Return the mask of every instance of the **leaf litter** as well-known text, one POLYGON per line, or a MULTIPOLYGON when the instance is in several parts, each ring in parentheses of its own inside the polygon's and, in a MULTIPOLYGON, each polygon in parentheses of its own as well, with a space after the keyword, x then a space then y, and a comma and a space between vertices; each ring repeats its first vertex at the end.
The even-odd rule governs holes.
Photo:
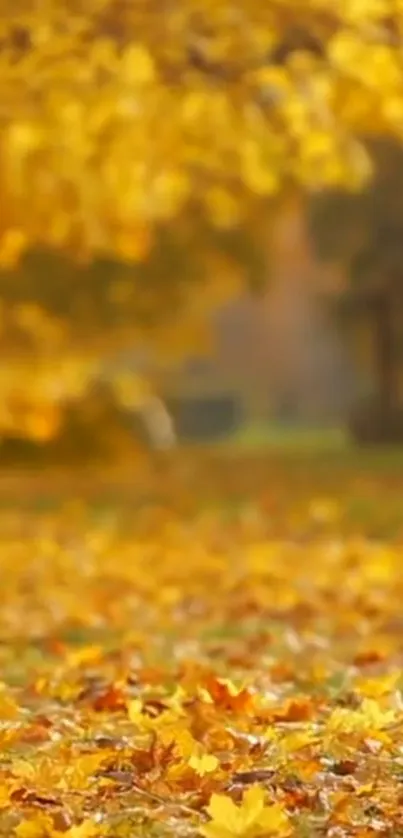
MULTIPOLYGON (((106 516, 94 519, 89 501, 34 513, 9 509, 1 511, 2 584, 0 618, 0 835, 21 838, 88 838, 168 835, 212 838, 310 836, 337 838, 403 835, 403 625, 401 615, 403 541, 399 533, 375 539, 367 534, 365 522, 352 520, 357 482, 355 475, 338 473, 332 486, 309 474, 294 485, 287 467, 268 470, 265 481, 254 463, 240 469, 235 459, 216 475, 220 497, 210 509, 203 506, 204 481, 195 488, 195 506, 186 506, 186 486, 172 476, 165 500, 136 511, 127 498, 106 516), (228 516, 226 501, 236 487, 239 502, 228 516), (249 497, 241 499, 244 484, 249 497)), ((370 524, 373 529, 377 504, 386 502, 389 479, 384 473, 369 483, 370 524)))

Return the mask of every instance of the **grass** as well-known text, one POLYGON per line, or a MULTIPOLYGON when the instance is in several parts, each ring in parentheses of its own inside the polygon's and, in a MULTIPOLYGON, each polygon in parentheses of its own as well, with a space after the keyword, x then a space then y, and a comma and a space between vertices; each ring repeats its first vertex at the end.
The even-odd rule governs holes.
POLYGON ((349 447, 345 431, 339 427, 289 426, 282 424, 265 424, 261 423, 244 427, 234 435, 233 443, 243 448, 281 449, 281 451, 290 451, 298 453, 302 451, 315 452, 337 451, 344 450, 349 447))
MULTIPOLYGON (((118 463, 102 468, 97 467, 40 469, 0 469, 0 509, 18 506, 47 509, 76 497, 93 497, 95 506, 120 505, 124 496, 132 502, 137 497, 143 504, 164 494, 164 475, 167 469, 194 494, 201 496, 193 477, 195 472, 202 476, 203 488, 209 495, 208 487, 218 488, 220 483, 219 473, 223 474, 232 469, 231 462, 236 462, 241 470, 245 466, 251 477, 245 491, 251 491, 250 483, 257 478, 262 484, 269 472, 282 474, 282 483, 285 469, 289 480, 302 479, 309 473, 311 485, 317 481, 321 486, 339 484, 345 474, 349 481, 376 480, 378 476, 397 478, 403 473, 403 446, 360 447, 351 443, 343 429, 339 427, 295 427, 271 424, 244 427, 234 435, 212 444, 182 445, 169 456, 168 465, 159 466, 152 454, 148 461, 128 457, 124 466, 118 463)), ((238 485, 238 495, 242 487, 238 485)))
POLYGON ((403 468, 403 445, 361 446, 353 443, 344 429, 338 426, 293 426, 277 425, 272 423, 246 426, 217 446, 223 453, 228 452, 236 456, 255 455, 268 457, 298 463, 303 459, 314 466, 326 466, 330 461, 333 467, 352 468, 368 470, 396 472, 403 468))

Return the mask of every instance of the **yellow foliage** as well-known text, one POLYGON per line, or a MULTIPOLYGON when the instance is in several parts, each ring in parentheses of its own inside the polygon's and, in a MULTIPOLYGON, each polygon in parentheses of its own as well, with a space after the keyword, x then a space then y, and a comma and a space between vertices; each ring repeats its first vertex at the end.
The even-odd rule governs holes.
POLYGON ((18 718, 18 706, 14 700, 9 694, 6 688, 4 683, 0 682, 0 722, 9 721, 18 718))
POLYGON ((51 834, 51 838, 68 838, 93 838, 100 835, 100 829, 94 821, 88 820, 83 820, 80 824, 71 826, 67 831, 53 830, 51 834))
POLYGON ((145 404, 152 394, 152 390, 149 382, 140 376, 127 373, 119 373, 113 378, 112 386, 118 401, 124 407, 130 409, 134 409, 145 404))
POLYGON ((51 817, 40 815, 29 820, 21 821, 16 827, 13 834, 18 838, 63 838, 93 838, 99 835, 99 829, 93 821, 86 820, 79 824, 62 831, 54 828, 51 817))
POLYGON ((50 818, 42 816, 31 820, 25 820, 19 823, 15 828, 14 832, 17 838, 46 838, 51 834, 52 822, 50 818))
POLYGON ((265 790, 255 785, 244 793, 241 805, 237 806, 227 795, 213 794, 207 810, 211 818, 210 822, 200 828, 201 834, 208 838, 257 838, 263 836, 281 838, 291 833, 291 824, 281 804, 265 805, 265 790))
POLYGON ((35 776, 36 772, 34 767, 26 760, 20 759, 16 759, 13 763, 13 774, 15 777, 22 778, 26 780, 32 780, 35 776))
POLYGON ((346 708, 336 708, 332 713, 328 721, 327 726, 329 732, 368 734, 385 729, 396 720, 396 715, 394 710, 386 710, 382 709, 376 700, 365 697, 359 710, 350 710, 346 708))
MULTIPOLYGON (((116 258, 132 271, 152 258, 161 231, 193 227, 195 219, 223 229, 253 226, 257 208, 296 191, 332 186, 356 189, 371 173, 371 162, 360 138, 378 133, 403 138, 403 78, 398 47, 403 38, 403 5, 396 0, 391 11, 389 0, 316 0, 302 5, 294 0, 249 0, 220 0, 201 3, 185 0, 156 15, 153 3, 106 0, 71 4, 70 0, 47 0, 46 4, 19 0, 1 13, 0 98, 2 105, 0 148, 0 289, 27 250, 53 248, 85 265, 96 257, 116 258)), ((246 277, 210 254, 203 260, 203 283, 186 282, 179 266, 174 280, 153 284, 113 280, 108 302, 116 315, 113 327, 94 328, 99 309, 92 289, 80 298, 81 277, 70 277, 72 307, 69 315, 52 315, 45 306, 20 301, 8 304, 0 326, 8 372, 0 369, 0 430, 44 442, 56 437, 64 421, 58 405, 82 397, 92 376, 88 368, 106 347, 149 340, 169 365, 181 360, 186 352, 209 353, 212 339, 205 322, 210 311, 239 289, 246 277), (86 358, 72 373, 61 361, 72 349, 86 358), (142 327, 161 311, 170 312, 162 326, 142 327), (15 383, 24 393, 16 408, 15 383), (38 362, 34 372, 26 362, 28 357, 38 362)), ((122 403, 132 405, 138 399, 131 385, 121 384, 122 403)), ((36 289, 42 288, 42 278, 35 277, 36 289)), ((185 234, 184 249, 191 249, 185 234)))
POLYGON ((281 741, 281 749, 286 754, 295 753, 317 742, 318 740, 318 735, 313 730, 308 729, 303 731, 297 731, 284 736, 281 741))
POLYGON ((197 754, 193 754, 190 758, 188 764, 198 775, 202 777, 205 775, 215 771, 219 765, 219 760, 214 755, 208 754, 203 754, 199 757, 197 754))
POLYGON ((120 61, 120 70, 123 81, 129 85, 139 86, 152 83, 155 79, 156 73, 154 62, 150 53, 142 44, 130 44, 124 51, 120 61))
POLYGON ((356 137, 366 131, 402 134, 401 108, 403 82, 398 55, 389 36, 392 27, 401 38, 403 11, 400 1, 391 10, 387 0, 347 0, 332 6, 327 0, 315 0, 303 8, 293 0, 265 3, 222 0, 195 6, 187 0, 157 16, 151 3, 92 3, 72 9, 68 1, 50 0, 44 6, 29 0, 11 5, 1 21, 2 41, 0 95, 3 102, 0 177, 1 215, 0 262, 10 266, 29 244, 51 244, 77 254, 113 253, 128 261, 142 259, 150 247, 150 233, 159 221, 180 216, 189 204, 201 206, 219 226, 237 223, 249 198, 275 194, 292 181, 316 186, 339 181, 344 185, 367 174, 367 166, 352 151, 356 137))
MULTIPOLYGON (((85 399, 90 399, 99 379, 99 359, 94 352, 92 356, 72 354, 67 347, 52 358, 50 351, 54 345, 55 329, 48 343, 48 352, 43 356, 38 348, 35 358, 9 359, 6 366, 0 366, 0 435, 14 434, 41 443, 51 441, 62 431, 65 419, 65 410, 67 406, 81 403, 85 411, 85 399)), ((151 383, 144 375, 122 372, 111 374, 109 385, 111 395, 119 408, 141 412, 147 409, 153 394, 151 383)), ((20 307, 19 320, 36 335, 37 328, 41 333, 41 339, 46 340, 46 331, 41 331, 45 316, 38 306, 20 307)))
POLYGON ((82 491, 44 473, 2 480, 0 521, 2 566, 0 733, 2 760, 0 791, 0 838, 110 838, 135 834, 200 835, 206 838, 283 838, 316 832, 319 818, 358 837, 372 830, 399 835, 402 808, 401 759, 403 744, 401 673, 402 540, 389 530, 374 544, 373 533, 391 511, 400 526, 402 475, 396 476, 395 462, 367 472, 372 478, 358 483, 355 462, 329 469, 328 459, 313 456, 301 474, 301 462, 262 454, 216 455, 206 464, 205 452, 192 451, 189 472, 174 457, 166 480, 148 472, 134 492, 130 467, 112 475, 99 472, 93 482, 84 471, 74 476, 82 491), (314 499, 337 498, 340 515, 323 519, 324 537, 295 538, 309 530, 314 499), (380 581, 367 575, 367 565, 382 550, 385 556, 397 554, 380 581), (53 491, 59 500, 51 510, 24 508, 32 496, 36 505, 53 491), (352 500, 365 499, 365 516, 358 521, 352 500), (266 515, 276 497, 275 529, 268 528, 266 515), (158 490, 159 503, 139 505, 137 500, 158 490), (103 509, 94 516, 95 503, 103 509))
POLYGON ((18 229, 8 228, 0 239, 0 264, 1 268, 12 268, 18 261, 27 244, 24 233, 18 229))
POLYGON ((135 699, 128 702, 128 716, 131 722, 137 726, 141 731, 152 731, 158 729, 161 734, 165 731, 169 741, 178 734, 180 734, 182 730, 179 719, 185 715, 182 709, 177 709, 173 710, 169 709, 163 711, 155 718, 143 712, 144 708, 142 703, 139 699, 135 699))
POLYGON ((105 758, 102 752, 98 753, 88 754, 81 755, 74 760, 72 765, 67 768, 63 777, 59 783, 60 788, 65 787, 67 783, 71 783, 72 786, 77 789, 83 789, 87 787, 90 776, 94 774, 100 767, 105 758))
POLYGON ((190 760, 195 756, 197 749, 198 743, 192 736, 188 730, 177 727, 166 731, 162 728, 159 732, 159 738, 162 743, 167 744, 175 743, 175 751, 183 760, 187 760, 190 765, 190 760))
POLYGON ((378 699, 383 696, 392 694, 398 687, 398 684, 401 678, 401 672, 397 670, 394 673, 393 671, 382 677, 374 678, 362 678, 357 680, 355 684, 355 690, 359 693, 367 698, 378 699))
POLYGON ((10 804, 10 797, 14 788, 7 787, 3 785, 0 785, 0 811, 3 809, 8 808, 10 804))

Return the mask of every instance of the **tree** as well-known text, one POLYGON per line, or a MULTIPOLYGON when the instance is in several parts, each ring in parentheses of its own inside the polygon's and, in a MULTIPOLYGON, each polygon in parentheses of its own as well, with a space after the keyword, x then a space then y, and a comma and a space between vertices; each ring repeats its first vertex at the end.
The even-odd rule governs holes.
POLYGON ((367 403, 354 414, 354 430, 357 435, 371 441, 385 441, 389 439, 403 439, 403 407, 401 399, 400 384, 403 365, 403 149, 394 143, 382 141, 372 144, 372 152, 377 164, 375 177, 357 196, 348 196, 339 191, 324 193, 311 204, 311 219, 313 234, 320 256, 341 262, 345 265, 349 282, 341 296, 341 310, 356 335, 367 324, 371 333, 370 362, 374 384, 374 396, 370 412, 367 403))
POLYGON ((44 243, 83 256, 112 254, 130 260, 141 259, 149 247, 155 227, 196 206, 215 222, 240 223, 255 197, 274 195, 290 180, 304 187, 338 184, 350 186, 368 173, 368 158, 355 137, 364 131, 403 133, 402 76, 399 62, 403 9, 399 0, 392 14, 389 0, 347 0, 336 5, 325 0, 301 5, 293 0, 251 1, 246 8, 243 0, 202 1, 109 0, 48 0, 45 8, 31 0, 17 0, 4 11, 0 46, 2 121, 0 178, 2 201, 1 231, 3 259, 7 262, 28 245, 44 243))
POLYGON ((241 231, 250 253, 255 252, 257 239, 270 236, 270 224, 283 196, 291 190, 316 190, 335 186, 355 191, 370 174, 371 158, 360 137, 373 134, 403 135, 403 76, 400 65, 403 19, 403 0, 395 0, 392 12, 389 0, 315 0, 305 5, 293 0, 179 0, 48 0, 44 5, 30 0, 16 0, 0 9, 0 265, 0 297, 3 302, 3 346, 8 359, 18 359, 21 391, 35 378, 25 359, 36 357, 42 402, 49 363, 58 380, 79 382, 90 380, 100 358, 141 339, 155 346, 184 346, 203 329, 206 309, 247 275, 244 262, 221 254, 234 229, 241 231))
POLYGON ((0 345, 5 363, 0 363, 0 433, 13 434, 48 443, 59 432, 67 414, 89 396, 99 404, 89 405, 88 419, 111 409, 110 398, 125 410, 142 412, 155 443, 164 436, 161 403, 156 402, 156 388, 167 367, 191 351, 202 354, 210 350, 209 313, 239 285, 247 269, 250 287, 258 287, 266 267, 260 262, 250 231, 217 231, 180 225, 159 232, 151 252, 141 265, 130 265, 110 259, 96 259, 92 263, 76 264, 70 257, 50 250, 30 251, 13 267, 0 273, 0 345))

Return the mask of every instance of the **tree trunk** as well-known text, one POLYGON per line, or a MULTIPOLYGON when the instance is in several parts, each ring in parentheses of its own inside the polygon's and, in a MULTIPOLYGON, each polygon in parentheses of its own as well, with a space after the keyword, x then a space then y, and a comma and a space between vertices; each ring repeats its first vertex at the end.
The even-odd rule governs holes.
POLYGON ((140 412, 143 418, 147 432, 150 446, 154 451, 168 451, 173 449, 177 443, 177 439, 173 419, 168 410, 163 400, 153 394, 141 405, 140 412))
POLYGON ((394 331, 394 314, 393 299, 386 294, 376 301, 373 311, 374 325, 374 357, 377 388, 377 394, 385 411, 385 416, 389 414, 398 408, 398 365, 397 361, 394 331))

